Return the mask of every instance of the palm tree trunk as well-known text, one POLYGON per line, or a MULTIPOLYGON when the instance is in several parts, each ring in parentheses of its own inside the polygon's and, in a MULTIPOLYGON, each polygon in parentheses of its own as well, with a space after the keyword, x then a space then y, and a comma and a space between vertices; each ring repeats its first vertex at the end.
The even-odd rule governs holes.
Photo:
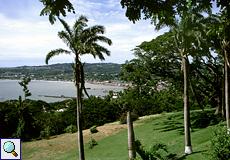
POLYGON ((188 73, 187 58, 185 54, 182 58, 183 67, 184 75, 184 120, 185 136, 185 154, 191 154, 192 152, 191 142, 190 131, 190 117, 189 106, 188 89, 188 73))
POLYGON ((80 67, 76 57, 76 61, 75 64, 76 62, 75 75, 75 83, 77 91, 77 119, 78 135, 78 140, 79 156, 79 160, 85 160, 84 153, 83 137, 82 128, 82 96, 81 96, 82 94, 80 89, 80 85, 79 85, 81 81, 80 80, 80 67))
POLYGON ((223 67, 223 71, 222 86, 222 118, 226 119, 224 118, 226 118, 225 105, 225 63, 223 67))
POLYGON ((136 158, 135 145, 135 140, 133 128, 133 124, 132 120, 131 111, 128 111, 127 114, 127 123, 128 139, 129 155, 129 159, 133 159, 136 158))
MULTIPOLYGON (((79 158, 80 160, 84 160, 85 159, 84 156, 84 149, 83 140, 82 125, 82 118, 81 114, 82 116, 81 107, 81 99, 80 101, 81 96, 79 99, 80 94, 78 93, 77 101, 77 118, 78 134, 78 140, 79 154, 79 158)), ((77 88, 77 93, 78 91, 79 93, 80 88, 79 90, 79 85, 77 88)))
POLYGON ((226 112, 226 117, 227 127, 228 129, 230 124, 229 123, 229 71, 227 63, 227 52, 225 49, 225 98, 226 112))

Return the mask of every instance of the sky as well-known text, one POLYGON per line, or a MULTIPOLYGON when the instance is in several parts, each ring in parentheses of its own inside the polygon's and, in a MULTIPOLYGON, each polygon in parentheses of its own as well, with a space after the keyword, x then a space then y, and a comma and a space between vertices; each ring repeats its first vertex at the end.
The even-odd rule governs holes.
MULTIPOLYGON (((0 23, 1 21, 0 30, 0 67, 31 66, 45 65, 45 58, 49 51, 59 48, 68 49, 68 48, 57 35, 58 31, 64 30, 62 25, 58 20, 52 26, 48 20, 48 16, 40 16, 40 12, 44 7, 42 3, 37 0, 0 0, 0 23)), ((112 52, 110 56, 106 56, 104 61, 99 60, 98 58, 94 59, 91 55, 86 55, 81 57, 81 62, 92 63, 109 63, 109 62, 122 64, 127 60, 133 59, 134 57, 132 49, 139 45, 144 41, 149 41, 167 31, 167 28, 157 31, 154 30, 154 25, 151 25, 150 20, 143 20, 139 21, 134 24, 125 17, 125 9, 121 9, 120 0, 70 0, 74 7, 76 14, 69 13, 63 19, 72 27, 74 22, 80 15, 84 15, 89 19, 88 26, 98 25, 102 25, 106 28, 106 32, 104 35, 112 40, 113 44, 112 46, 100 43, 102 45, 112 52)), ((74 61, 74 55, 69 55, 61 54, 50 59, 49 64, 64 63, 70 63, 74 61)))
MULTIPOLYGON (((61 23, 57 20, 52 26, 47 16, 40 16, 40 12, 44 7, 42 3, 37 0, 0 0, 0 23, 1 21, 0 30, 0 67, 33 66, 45 65, 45 57, 51 50, 60 48, 69 49, 57 35, 58 31, 65 30, 61 23)), ((98 25, 102 25, 106 28, 106 32, 104 35, 112 40, 113 45, 111 46, 99 43, 111 51, 111 56, 105 56, 105 60, 94 59, 92 55, 86 55, 81 57, 81 62, 92 63, 117 63, 121 64, 128 60, 135 58, 132 49, 139 45, 144 41, 149 41, 168 31, 168 28, 164 28, 159 31, 155 31, 155 26, 151 24, 151 20, 143 20, 137 21, 134 25, 125 15, 125 9, 121 9, 120 0, 70 0, 70 1, 75 9, 75 14, 69 13, 63 19, 72 27, 75 21, 80 15, 84 15, 89 19, 88 26, 98 25)), ((71 63, 75 60, 73 54, 69 55, 61 54, 50 59, 49 64, 64 63, 71 63)))

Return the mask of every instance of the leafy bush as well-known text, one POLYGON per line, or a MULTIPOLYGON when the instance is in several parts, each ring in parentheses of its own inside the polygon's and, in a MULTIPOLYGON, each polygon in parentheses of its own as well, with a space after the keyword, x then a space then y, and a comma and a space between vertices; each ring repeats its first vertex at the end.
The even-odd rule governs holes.
POLYGON ((7 137, 5 138, 15 137, 16 132, 18 127, 19 117, 19 116, 16 106, 15 108, 15 103, 17 102, 8 101, 4 101, 6 102, 0 102, 0 129, 0 137, 7 137))
POLYGON ((127 122, 127 112, 126 112, 122 114, 120 118, 120 124, 126 124, 127 122))
POLYGON ((73 133, 77 132, 77 127, 76 126, 71 124, 72 125, 66 126, 68 127, 64 130, 68 133, 73 133))
MULTIPOLYGON (((95 125, 98 126, 105 125, 103 124, 113 122, 117 120, 118 120, 121 113, 122 113, 120 108, 115 104, 110 102, 107 97, 105 99, 97 98, 94 96, 90 96, 91 100, 89 99, 84 99, 83 102, 83 116, 84 120, 83 129, 88 129, 93 126, 95 125)), ((60 113, 62 121, 66 124, 64 125, 67 126, 72 125, 70 124, 76 125, 77 120, 76 105, 76 99, 72 99, 74 100, 70 100, 68 106, 69 106, 65 111, 60 113)))
POLYGON ((84 99, 84 101, 83 106, 84 104, 83 110, 84 124, 83 129, 89 128, 94 125, 99 126, 103 125, 106 123, 114 122, 114 121, 118 120, 121 113, 121 109, 118 105, 111 102, 107 99, 107 97, 104 99, 94 97, 96 96, 91 96, 91 100, 87 99, 84 99))
MULTIPOLYGON (((48 138, 53 135, 61 134, 65 132, 75 132, 77 123, 76 103, 76 99, 68 100, 52 103, 47 103, 43 101, 36 101, 28 99, 23 101, 24 107, 21 113, 22 113, 25 122, 24 125, 24 130, 22 124, 18 129, 19 117, 18 109, 14 106, 18 106, 18 100, 13 100, 2 102, 0 102, 0 137, 12 138, 13 137, 18 137, 18 134, 25 141, 32 139, 37 139, 48 138), (63 112, 55 112, 56 109, 62 108, 67 106, 68 104, 68 108, 63 112)), ((111 103, 109 96, 104 99, 96 98, 95 96, 91 96, 91 100, 87 99, 84 99, 83 115, 84 121, 83 125, 83 129, 88 129, 94 125, 98 126, 118 120, 121 113, 121 110, 116 103, 111 103)))
POLYGON ((221 114, 214 114, 213 111, 207 111, 203 112, 192 112, 191 115, 191 122, 192 126, 200 128, 206 127, 210 125, 214 125, 219 123, 222 119, 221 114))
POLYGON ((47 126, 47 128, 46 126, 44 130, 40 132, 40 136, 45 138, 48 139, 50 138, 51 134, 53 131, 53 129, 49 126, 47 126))
POLYGON ((140 141, 138 140, 136 140, 135 143, 135 148, 136 152, 140 155, 143 160, 153 160, 162 159, 166 159, 167 156, 164 156, 163 153, 168 153, 167 148, 167 147, 164 143, 158 142, 153 145, 150 147, 150 151, 145 150, 142 145, 140 141))
POLYGON ((215 127, 213 131, 215 136, 211 141, 211 145, 209 150, 205 153, 203 154, 208 157, 209 157, 214 160, 223 160, 230 159, 230 149, 229 151, 230 145, 230 134, 226 133, 229 132, 226 126, 222 126, 218 125, 219 126, 215 127))
POLYGON ((93 125, 90 129, 90 131, 93 135, 93 133, 97 133, 98 132, 97 127, 95 124, 94 127, 93 125))
POLYGON ((98 144, 95 139, 92 139, 92 140, 88 142, 88 148, 91 149, 95 146, 98 145, 98 144))
MULTIPOLYGON (((127 122, 127 111, 123 113, 120 117, 120 124, 126 124, 127 122)), ((139 117, 139 116, 133 112, 131 112, 132 120, 134 121, 140 118, 139 117)))

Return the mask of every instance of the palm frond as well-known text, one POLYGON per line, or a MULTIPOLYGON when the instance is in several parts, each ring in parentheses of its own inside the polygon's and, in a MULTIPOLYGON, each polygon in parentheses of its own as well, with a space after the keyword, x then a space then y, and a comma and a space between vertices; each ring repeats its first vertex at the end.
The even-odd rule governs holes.
MULTIPOLYGON (((99 34, 103 34, 105 33, 105 29, 104 27, 100 25, 96 25, 92 27, 84 29, 87 27, 86 21, 88 23, 88 19, 84 16, 80 16, 76 21, 72 29, 69 26, 65 21, 59 18, 60 22, 64 25, 65 31, 62 31, 58 32, 58 34, 59 38, 63 40, 63 42, 67 44, 67 45, 70 49, 75 55, 77 59, 81 58, 78 56, 82 55, 89 54, 93 55, 94 58, 99 57, 99 59, 103 60, 105 59, 103 55, 103 54, 110 55, 110 51, 108 50, 104 47, 96 43, 99 42, 103 42, 109 45, 112 45, 112 41, 108 38, 103 36, 97 35, 99 34)), ((65 53, 70 54, 70 51, 65 50, 61 49, 56 49, 58 50, 53 50, 49 52, 46 58, 46 63, 48 64, 49 59, 52 57, 61 53, 65 53)))
POLYGON ((94 55, 99 56, 97 57, 101 60, 105 60, 104 55, 103 57, 103 53, 107 55, 108 56, 110 56, 110 51, 106 49, 106 48, 95 43, 93 46, 94 46, 96 53, 95 51, 96 54, 94 55))
POLYGON ((104 47, 97 44, 98 43, 93 43, 90 45, 86 45, 85 51, 87 52, 83 53, 82 51, 81 55, 89 54, 93 55, 94 58, 98 57, 100 60, 105 60, 104 56, 102 55, 105 54, 108 56, 110 56, 110 51, 104 47))
POLYGON ((81 15, 78 19, 79 20, 76 20, 73 26, 73 28, 74 30, 79 27, 84 27, 82 28, 89 26, 85 23, 89 21, 88 20, 86 16, 81 15))
POLYGON ((112 43, 111 39, 108 38, 103 36, 91 36, 93 37, 89 37, 91 38, 89 39, 84 43, 89 44, 94 43, 99 41, 102 42, 103 42, 109 45, 109 46, 113 44, 112 43))
POLYGON ((61 49, 57 49, 55 50, 51 50, 46 56, 46 60, 45 61, 47 65, 48 63, 48 62, 53 56, 61 54, 61 53, 70 54, 71 52, 67 50, 61 49))
POLYGON ((112 41, 110 39, 103 36, 98 36, 98 34, 104 34, 105 30, 104 26, 96 25, 95 26, 85 29, 82 33, 80 38, 84 43, 88 44, 93 43, 99 41, 106 43, 109 45, 112 45, 112 41))
POLYGON ((82 40, 82 38, 81 38, 83 33, 81 32, 84 32, 84 28, 88 26, 86 23, 87 21, 88 23, 88 19, 84 16, 80 16, 78 20, 76 20, 76 22, 74 24, 73 28, 73 32, 74 36, 73 37, 74 41, 76 42, 80 40, 82 40))
POLYGON ((104 34, 105 30, 105 27, 100 25, 93 25, 95 26, 88 28, 91 30, 92 34, 104 34))
POLYGON ((58 35, 60 39, 62 39, 63 42, 72 50, 73 47, 74 49, 74 41, 70 35, 66 32, 64 31, 60 31, 62 32, 58 32, 58 35))
POLYGON ((75 37, 79 36, 84 29, 84 27, 85 27, 89 26, 85 23, 89 21, 88 20, 85 16, 81 15, 78 20, 76 20, 73 26, 73 29, 75 37))
POLYGON ((71 38, 73 35, 73 33, 71 29, 70 28, 70 27, 65 21, 58 17, 58 18, 63 25, 65 29, 71 38))

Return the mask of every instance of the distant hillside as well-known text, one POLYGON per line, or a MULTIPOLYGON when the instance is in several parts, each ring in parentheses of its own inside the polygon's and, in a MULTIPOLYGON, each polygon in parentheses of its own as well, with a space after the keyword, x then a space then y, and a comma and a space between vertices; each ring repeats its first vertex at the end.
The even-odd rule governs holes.
MULTIPOLYGON (((71 63, 66 63, 62 64, 58 64, 39 66, 23 66, 12 68, 0 68, 0 79, 19 79, 23 77, 31 77, 32 79, 41 80, 68 80, 68 81, 73 79, 73 70, 71 66, 71 63)), ((87 80, 94 81, 92 80, 101 81, 106 81, 119 80, 119 78, 118 73, 119 73, 121 69, 121 65, 120 64, 112 63, 87 63, 84 65, 85 77, 87 80)))

